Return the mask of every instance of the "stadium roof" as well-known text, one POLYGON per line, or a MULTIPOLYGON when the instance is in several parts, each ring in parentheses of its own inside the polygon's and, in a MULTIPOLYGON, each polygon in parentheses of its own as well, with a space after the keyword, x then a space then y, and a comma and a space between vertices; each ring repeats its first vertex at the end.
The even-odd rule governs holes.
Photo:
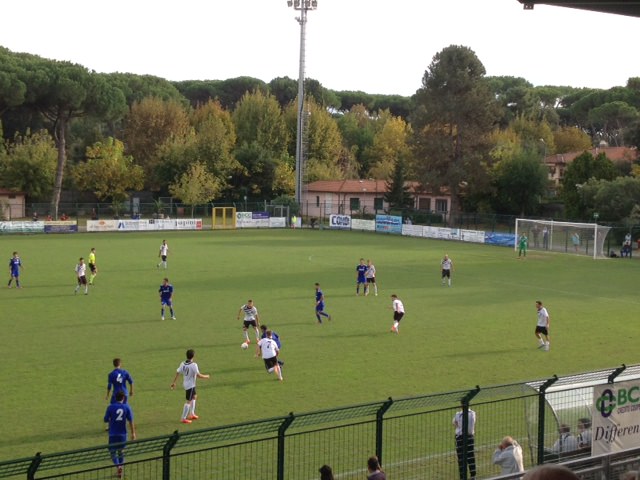
POLYGON ((525 9, 533 9, 536 4, 574 8, 599 12, 637 17, 640 17, 640 0, 584 0, 580 1, 560 0, 553 1, 547 0, 517 0, 523 5, 525 9))

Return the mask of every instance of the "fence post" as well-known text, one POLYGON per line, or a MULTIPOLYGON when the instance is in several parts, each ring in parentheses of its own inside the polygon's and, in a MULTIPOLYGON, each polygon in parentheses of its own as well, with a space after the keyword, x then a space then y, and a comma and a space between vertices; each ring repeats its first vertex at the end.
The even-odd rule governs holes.
POLYGON ((545 395, 547 389, 558 380, 557 374, 552 377, 539 387, 538 408, 538 429, 537 433, 538 437, 537 448, 537 464, 539 465, 544 463, 544 441, 545 427, 544 429, 545 421, 545 408, 546 404, 545 395))
POLYGON ((170 472, 171 455, 171 451, 176 444, 179 439, 180 435, 177 430, 168 438, 168 439, 163 448, 162 472, 162 476, 163 480, 169 480, 171 475, 170 472))
POLYGON ((615 378, 621 374, 626 368, 626 364, 622 364, 622 366, 617 368, 615 371, 610 374, 608 378, 608 382, 609 384, 613 384, 615 380, 615 378))
POLYGON ((384 415, 392 405, 393 401, 390 396, 389 399, 382 404, 376 413, 376 442, 375 451, 381 465, 382 464, 383 442, 383 425, 384 415))
POLYGON ((285 433, 288 428, 295 419, 293 412, 291 412, 288 417, 285 417, 283 423, 279 426, 278 430, 277 453, 277 480, 284 480, 284 476, 285 448, 285 433))
POLYGON ((42 461, 41 452, 37 452, 35 456, 34 455, 33 460, 29 466, 27 473, 27 479, 30 480, 35 480, 35 476, 36 472, 40 465, 42 461))

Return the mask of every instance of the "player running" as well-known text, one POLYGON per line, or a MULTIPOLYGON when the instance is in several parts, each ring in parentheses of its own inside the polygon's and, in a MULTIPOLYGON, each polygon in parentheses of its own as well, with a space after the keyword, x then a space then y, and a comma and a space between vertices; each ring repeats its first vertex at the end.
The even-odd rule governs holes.
POLYGON ((405 312, 403 303, 395 293, 391 295, 392 300, 393 318, 393 323, 391 331, 399 335, 399 324, 403 317, 405 312))
POLYGON ((260 328, 259 315, 257 309, 253 303, 253 300, 249 299, 246 304, 241 306, 238 312, 237 318, 239 321, 241 313, 245 314, 244 315, 243 333, 245 340, 246 345, 251 343, 249 337, 248 331, 250 327, 253 327, 255 334, 256 338, 256 342, 260 340, 260 335, 259 326, 260 328))
POLYGON ((159 289, 159 292, 161 304, 161 320, 165 320, 165 306, 169 308, 172 320, 176 320, 176 319, 173 307, 173 293, 174 289, 172 284, 170 284, 168 278, 165 277, 159 289))
POLYGON ((324 296, 319 283, 315 283, 315 306, 316 316, 319 324, 323 324, 322 323, 321 315, 325 317, 330 321, 331 317, 328 313, 324 312, 325 305, 324 302, 324 296))

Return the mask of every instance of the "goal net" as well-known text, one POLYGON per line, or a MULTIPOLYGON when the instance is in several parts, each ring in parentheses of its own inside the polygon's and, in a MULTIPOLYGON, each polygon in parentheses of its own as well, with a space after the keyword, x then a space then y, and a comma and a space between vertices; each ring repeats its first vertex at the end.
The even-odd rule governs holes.
POLYGON ((607 256, 604 247, 605 240, 610 228, 596 223, 585 223, 563 222, 548 220, 534 220, 518 218, 516 222, 515 231, 516 236, 515 247, 517 251, 519 240, 523 234, 527 237, 528 248, 532 250, 544 250, 590 256, 594 258, 602 258, 607 256))

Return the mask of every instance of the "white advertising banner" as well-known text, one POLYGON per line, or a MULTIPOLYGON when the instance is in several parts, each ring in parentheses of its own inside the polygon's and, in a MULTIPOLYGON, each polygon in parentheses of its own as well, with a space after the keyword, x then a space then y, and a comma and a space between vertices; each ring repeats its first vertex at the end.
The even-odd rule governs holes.
POLYGON ((343 215, 331 214, 329 220, 329 225, 331 229, 338 229, 347 230, 351 229, 351 216, 347 215, 343 215))
POLYGON ((202 230, 202 219, 146 219, 134 220, 125 219, 121 220, 87 220, 87 232, 106 232, 119 231, 123 232, 144 231, 177 230, 202 230))
POLYGON ((269 228, 269 216, 267 212, 236 212, 236 228, 269 228))
POLYGON ((423 233, 424 227, 419 225, 410 225, 404 224, 402 227, 402 235, 407 236, 422 237, 423 233))
POLYGON ((351 219, 351 228, 352 230, 375 231, 376 222, 373 220, 351 219))
POLYGON ((269 227, 272 228, 285 228, 286 226, 286 217, 271 217, 269 220, 269 227))
POLYGON ((87 220, 86 227, 88 232, 112 232, 117 230, 118 224, 118 220, 87 220))
POLYGON ((466 242, 479 243, 484 243, 485 239, 485 231, 466 230, 462 229, 461 232, 461 240, 466 242))
POLYGON ((460 229, 456 229, 440 227, 434 227, 428 226, 424 228, 424 236, 430 238, 442 239, 449 240, 460 240, 460 229))
POLYGON ((592 415, 592 455, 597 455, 621 451, 633 448, 637 448, 640 443, 640 379, 612 384, 594 386, 594 405, 592 415))

